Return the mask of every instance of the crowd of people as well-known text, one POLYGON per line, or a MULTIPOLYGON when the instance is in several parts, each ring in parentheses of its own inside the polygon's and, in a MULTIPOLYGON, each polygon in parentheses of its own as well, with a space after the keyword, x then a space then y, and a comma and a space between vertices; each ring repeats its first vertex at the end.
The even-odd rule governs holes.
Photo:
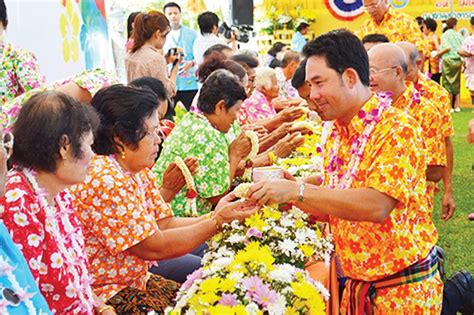
MULTIPOLYGON (((451 113, 459 110, 461 64, 465 62, 465 73, 474 106, 474 34, 465 40, 456 30, 456 19, 449 18, 440 41, 436 34, 437 22, 429 18, 421 21, 421 29, 415 19, 392 8, 386 0, 364 0, 369 16, 355 34, 347 30, 333 30, 307 42, 308 23, 300 24, 291 47, 277 42, 264 57, 251 50, 239 50, 234 34, 227 40, 218 36, 219 17, 213 12, 202 12, 197 18, 201 36, 181 23, 181 6, 169 1, 161 11, 135 12, 129 17, 126 66, 127 82, 121 85, 112 73, 99 69, 85 71, 70 78, 46 84, 33 54, 0 41, 2 105, 0 155, 0 314, 137 314, 160 313, 173 304, 176 292, 187 277, 200 267, 207 241, 233 220, 243 221, 267 204, 291 203, 321 221, 329 223, 336 250, 332 261, 338 272, 327 308, 327 314, 449 314, 474 312, 474 283, 470 274, 461 270, 446 280, 443 270, 444 252, 437 246, 438 234, 432 219, 437 182, 443 182, 441 219, 446 221, 453 217, 455 206, 452 182, 453 158, 453 127, 451 113), (313 130, 295 122, 310 112, 318 117, 329 131, 322 147, 324 175, 296 179, 286 172, 283 179, 265 179, 250 186, 246 200, 237 198, 232 190, 249 168, 271 165, 295 151, 313 130), (254 152, 255 146, 247 131, 257 135, 258 152, 254 152), (175 112, 180 105, 187 113, 178 120, 175 112)), ((0 0, 0 36, 8 24, 5 2, 0 0)), ((474 122, 470 122, 469 141, 474 143, 474 122)))

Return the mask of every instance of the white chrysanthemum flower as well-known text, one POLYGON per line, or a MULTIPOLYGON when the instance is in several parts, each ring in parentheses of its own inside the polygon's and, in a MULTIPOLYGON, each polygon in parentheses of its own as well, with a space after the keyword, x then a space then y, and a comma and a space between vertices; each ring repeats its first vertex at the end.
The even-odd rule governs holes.
POLYGON ((245 307, 247 314, 251 315, 255 315, 259 313, 259 309, 258 305, 252 302, 245 307))
POLYGON ((277 268, 269 272, 269 275, 273 280, 282 282, 289 283, 292 281, 293 277, 288 273, 285 270, 277 268))
POLYGON ((297 244, 293 241, 289 239, 284 239, 286 240, 281 241, 278 243, 278 247, 285 255, 290 256, 295 253, 295 249, 297 246, 297 244))
POLYGON ((276 302, 268 305, 267 308, 269 314, 276 315, 284 315, 286 310, 286 300, 284 296, 280 294, 277 294, 277 298, 276 302))
POLYGON ((294 219, 293 221, 290 217, 286 216, 285 216, 280 219, 280 224, 284 227, 290 227, 294 225, 294 219))
POLYGON ((233 234, 226 240, 227 243, 231 243, 232 244, 244 242, 246 239, 245 235, 233 234))

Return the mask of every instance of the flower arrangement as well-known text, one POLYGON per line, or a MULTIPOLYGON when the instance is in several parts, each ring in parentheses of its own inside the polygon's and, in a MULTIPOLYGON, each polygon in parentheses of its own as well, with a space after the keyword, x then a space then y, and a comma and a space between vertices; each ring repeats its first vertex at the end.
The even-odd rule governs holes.
POLYGON ((285 169, 295 177, 303 177, 317 175, 321 175, 323 172, 323 161, 321 145, 320 146, 322 129, 321 124, 308 120, 303 121, 298 121, 294 123, 294 127, 299 126, 312 130, 312 134, 304 136, 305 140, 302 146, 296 148, 294 152, 287 158, 277 160, 276 164, 285 169))
POLYGON ((329 298, 329 293, 322 284, 311 279, 308 273, 302 269, 307 261, 313 258, 328 262, 333 247, 330 235, 324 236, 319 226, 309 224, 307 215, 295 207, 286 212, 280 212, 276 206, 262 208, 261 212, 247 218, 244 224, 240 224, 236 221, 223 226, 223 230, 208 242, 209 248, 202 261, 203 267, 190 275, 178 293, 175 307, 167 309, 166 314, 262 314, 266 311, 270 314, 325 314, 325 300, 329 298))
POLYGON ((273 34, 274 30, 279 29, 292 29, 299 25, 300 23, 304 22, 310 24, 316 22, 316 14, 314 10, 304 9, 300 6, 288 12, 281 9, 277 9, 274 5, 268 10, 261 9, 256 11, 256 21, 260 24, 260 28, 264 33, 273 34))

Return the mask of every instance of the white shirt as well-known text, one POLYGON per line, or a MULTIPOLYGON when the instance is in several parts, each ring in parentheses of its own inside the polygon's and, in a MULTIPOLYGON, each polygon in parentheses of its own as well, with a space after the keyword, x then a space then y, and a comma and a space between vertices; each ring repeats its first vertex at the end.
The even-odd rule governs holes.
POLYGON ((195 40, 193 48, 194 57, 196 62, 197 67, 198 66, 202 63, 204 59, 203 55, 206 50, 210 47, 216 44, 222 44, 227 45, 223 39, 212 33, 207 33, 201 36, 200 36, 195 40))

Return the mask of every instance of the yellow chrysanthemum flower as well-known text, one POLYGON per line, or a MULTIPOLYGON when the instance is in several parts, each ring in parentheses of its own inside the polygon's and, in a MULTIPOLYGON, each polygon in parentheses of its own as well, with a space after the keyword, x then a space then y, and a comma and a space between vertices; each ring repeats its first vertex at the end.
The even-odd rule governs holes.
POLYGON ((201 291, 205 293, 208 292, 213 292, 217 291, 221 279, 217 277, 215 278, 210 278, 203 281, 200 286, 201 291))
POLYGON ((228 278, 224 279, 220 282, 220 290, 223 292, 229 292, 231 293, 235 291, 235 289, 236 281, 228 278))
POLYGON ((259 231, 263 231, 263 228, 269 225, 262 219, 262 218, 260 213, 255 213, 255 214, 245 220, 245 225, 249 227, 257 228, 259 231))
POLYGON ((299 245, 299 247, 305 256, 306 257, 311 257, 313 255, 314 251, 314 250, 313 246, 305 244, 306 245, 299 245))

